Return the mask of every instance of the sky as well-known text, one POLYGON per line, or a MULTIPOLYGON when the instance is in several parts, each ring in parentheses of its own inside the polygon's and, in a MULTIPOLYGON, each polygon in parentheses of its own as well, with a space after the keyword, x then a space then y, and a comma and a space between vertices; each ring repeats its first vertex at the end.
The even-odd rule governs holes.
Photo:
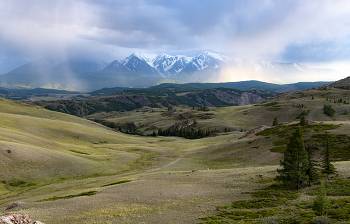
POLYGON ((76 0, 57 0, 53 1, 41 0, 0 0, 0 60, 11 57, 32 60, 49 58, 59 61, 71 59, 80 60, 96 60, 111 61, 117 59, 123 59, 133 53, 138 52, 161 54, 196 56, 205 50, 234 57, 284 62, 295 62, 317 68, 334 68, 346 73, 350 68, 350 2, 343 0, 332 1, 322 0, 249 0, 240 1, 230 0, 76 0))

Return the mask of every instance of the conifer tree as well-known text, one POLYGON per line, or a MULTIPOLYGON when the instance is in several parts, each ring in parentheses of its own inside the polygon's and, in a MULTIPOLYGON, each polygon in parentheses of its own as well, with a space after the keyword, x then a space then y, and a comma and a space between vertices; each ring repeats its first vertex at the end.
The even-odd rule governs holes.
POLYGON ((308 156, 304 146, 304 142, 302 137, 302 133, 299 127, 292 135, 289 140, 287 147, 284 153, 284 158, 280 162, 282 169, 278 169, 277 171, 280 175, 276 179, 283 181, 287 185, 295 184, 298 191, 300 188, 300 180, 308 180, 308 176, 306 174, 308 167, 308 156))
POLYGON ((279 121, 278 120, 276 115, 273 121, 273 126, 278 126, 279 125, 279 121))
POLYGON ((318 193, 316 198, 313 202, 313 204, 312 209, 318 213, 322 215, 323 215, 325 211, 329 206, 330 202, 328 200, 326 196, 326 191, 323 180, 321 183, 321 184, 318 189, 318 193))
POLYGON ((323 173, 327 174, 327 178, 329 181, 329 176, 330 174, 334 174, 336 171, 336 170, 331 162, 331 150, 329 144, 329 136, 327 131, 327 135, 326 148, 322 153, 323 157, 322 164, 322 173, 323 173))
POLYGON ((306 148, 306 150, 308 154, 308 159, 309 165, 307 170, 306 171, 306 175, 308 175, 309 179, 309 186, 311 186, 311 183, 319 179, 318 168, 317 168, 319 165, 317 161, 315 160, 314 159, 314 154, 315 154, 310 145, 309 144, 306 148))
POLYGON ((300 120, 300 125, 302 126, 306 126, 307 124, 306 120, 304 115, 303 115, 300 120))

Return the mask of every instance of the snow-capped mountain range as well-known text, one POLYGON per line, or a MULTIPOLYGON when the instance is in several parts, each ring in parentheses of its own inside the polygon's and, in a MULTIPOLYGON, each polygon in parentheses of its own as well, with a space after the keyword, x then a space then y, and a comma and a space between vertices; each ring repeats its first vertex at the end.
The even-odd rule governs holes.
POLYGON ((110 65, 105 68, 104 71, 113 72, 139 72, 143 76, 159 77, 159 76, 163 77, 167 77, 167 78, 176 76, 194 57, 181 56, 183 55, 172 56, 165 54, 158 55, 152 54, 139 53, 135 53, 123 60, 117 60, 113 61, 110 65))
POLYGON ((122 60, 116 60, 110 63, 99 62, 77 61, 70 60, 62 63, 53 63, 43 60, 30 62, 22 65, 4 74, 0 75, 0 84, 7 87, 16 86, 43 87, 41 86, 62 86, 59 88, 66 88, 78 90, 94 90, 105 87, 124 87, 128 86, 137 87, 147 87, 161 83, 168 82, 182 83, 185 82, 229 82, 247 80, 281 80, 282 82, 291 83, 297 79, 304 82, 306 76, 307 77, 311 75, 315 77, 333 77, 338 71, 321 69, 309 68, 303 65, 296 63, 291 63, 273 62, 230 57, 210 52, 204 52, 195 57, 189 57, 181 55, 172 56, 166 54, 154 55, 156 54, 135 53, 122 60))
POLYGON ((138 72, 141 76, 154 77, 175 78, 180 74, 186 74, 203 71, 217 72, 228 67, 254 70, 271 69, 285 69, 299 71, 303 71, 308 67, 295 63, 290 63, 272 62, 260 60, 256 60, 237 58, 233 58, 210 52, 205 52, 196 57, 189 57, 181 55, 173 56, 165 54, 155 55, 156 54, 135 53, 123 60, 116 60, 109 64, 102 72, 138 72))

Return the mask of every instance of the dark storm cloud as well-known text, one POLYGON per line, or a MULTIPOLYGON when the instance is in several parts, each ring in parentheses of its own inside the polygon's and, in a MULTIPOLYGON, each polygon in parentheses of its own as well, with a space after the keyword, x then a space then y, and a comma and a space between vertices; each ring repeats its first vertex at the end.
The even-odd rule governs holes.
POLYGON ((80 1, 60 0, 56 1, 36 0, 29 1, 23 0, 14 0, 10 1, 0 0, 0 55, 30 58, 55 57, 59 60, 71 58, 85 58, 110 60, 122 58, 136 51, 142 51, 150 53, 170 52, 174 53, 191 54, 205 50, 209 50, 239 57, 259 58, 268 60, 299 61, 322 61, 345 60, 350 58, 346 45, 349 41, 350 25, 350 7, 347 1, 329 1, 267 0, 263 1, 255 0, 240 1, 218 0, 178 0, 174 1, 154 0, 145 1, 139 0, 128 1, 112 0, 94 1, 90 0, 80 1))

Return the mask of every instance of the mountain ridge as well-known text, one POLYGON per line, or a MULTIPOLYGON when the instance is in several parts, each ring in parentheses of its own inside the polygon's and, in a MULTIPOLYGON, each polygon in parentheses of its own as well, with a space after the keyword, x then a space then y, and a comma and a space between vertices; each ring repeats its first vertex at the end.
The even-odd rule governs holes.
POLYGON ((25 64, 7 73, 0 76, 0 82, 2 87, 20 86, 32 88, 41 88, 47 86, 58 86, 62 89, 67 89, 91 91, 107 87, 106 88, 127 86, 141 88, 168 82, 173 83, 196 83, 211 82, 211 83, 239 81, 244 77, 267 77, 272 80, 281 77, 292 80, 290 77, 306 77, 310 74, 315 75, 320 75, 333 77, 334 74, 339 74, 334 70, 308 68, 307 66, 295 63, 272 62, 268 61, 229 57, 224 55, 214 53, 206 51, 195 57, 189 57, 182 55, 173 56, 165 54, 155 55, 157 54, 134 53, 122 60, 115 60, 110 63, 98 62, 76 61, 72 60, 57 64, 52 63, 42 60, 25 64))

